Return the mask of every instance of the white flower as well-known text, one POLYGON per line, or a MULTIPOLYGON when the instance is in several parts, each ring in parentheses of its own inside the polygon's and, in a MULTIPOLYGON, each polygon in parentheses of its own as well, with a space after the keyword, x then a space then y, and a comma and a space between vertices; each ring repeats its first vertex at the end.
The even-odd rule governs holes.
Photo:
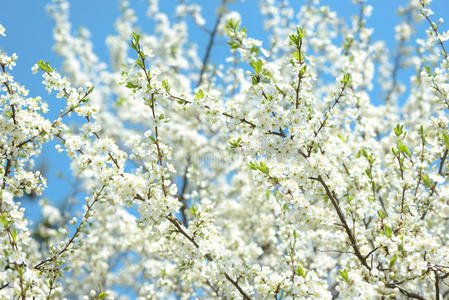
POLYGON ((0 35, 5 36, 6 36, 5 32, 5 28, 4 27, 1 23, 0 25, 0 35))

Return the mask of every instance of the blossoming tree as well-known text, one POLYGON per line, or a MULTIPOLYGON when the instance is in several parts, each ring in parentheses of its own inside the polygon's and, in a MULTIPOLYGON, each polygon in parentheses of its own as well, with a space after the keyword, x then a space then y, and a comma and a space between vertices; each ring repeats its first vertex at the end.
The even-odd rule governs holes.
POLYGON ((284 1, 262 0, 258 2, 269 39, 268 46, 248 36, 238 14, 227 9, 230 0, 222 0, 217 10, 215 27, 207 28, 198 5, 179 0, 174 20, 159 11, 157 0, 148 0, 148 15, 156 21, 154 33, 146 34, 137 26, 135 14, 127 0, 120 0, 121 13, 115 24, 116 34, 106 38, 112 60, 109 68, 99 62, 85 29, 73 35, 68 18, 68 1, 54 0, 48 8, 55 21, 55 51, 64 59, 61 72, 42 59, 32 70, 42 75, 45 88, 66 102, 57 119, 45 117, 49 108, 44 98, 32 95, 10 75, 18 57, 0 52, 2 90, 0 96, 0 222, 0 299, 60 299, 64 298, 107 299, 134 297, 141 299, 406 299, 441 299, 449 294, 449 192, 447 159, 449 148, 449 61, 445 43, 449 34, 439 29, 442 22, 433 20, 429 0, 412 0, 398 10, 402 22, 396 27, 397 53, 391 61, 386 44, 371 39, 372 29, 364 26, 372 8, 359 0, 360 13, 349 25, 327 7, 311 0, 296 12, 284 1), (52 140, 58 141, 57 149, 71 159, 71 173, 82 183, 81 215, 68 217, 47 201, 41 201, 43 221, 32 229, 18 199, 28 193, 42 194, 47 180, 32 166, 44 144, 52 140), (210 36, 203 58, 189 42, 186 19, 191 19, 210 36), (227 36, 230 54, 226 65, 214 68, 209 58, 218 35, 227 36), (413 69, 407 91, 397 77, 401 68, 413 69), (426 39, 412 39, 417 22, 427 23, 426 39), (383 90, 383 102, 374 104, 371 89, 383 90), (400 95, 406 98, 406 104, 397 104, 400 95), (76 115, 78 122, 68 122, 76 115))

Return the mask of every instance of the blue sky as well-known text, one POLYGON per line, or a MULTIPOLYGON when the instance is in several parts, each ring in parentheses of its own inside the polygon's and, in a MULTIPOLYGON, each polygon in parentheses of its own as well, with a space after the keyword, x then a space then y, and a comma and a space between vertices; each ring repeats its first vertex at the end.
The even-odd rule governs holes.
MULTIPOLYGON (((44 90, 39 75, 32 75, 30 68, 39 60, 43 59, 51 62, 52 66, 58 67, 61 63, 52 50, 52 39, 53 21, 46 15, 45 6, 48 0, 7 0, 2 3, 0 14, 0 23, 6 27, 7 38, 0 38, 0 48, 11 54, 15 51, 19 57, 16 68, 12 72, 18 82, 23 84, 30 89, 30 94, 34 96, 40 95, 46 98, 51 109, 58 100, 44 90)), ((118 14, 118 3, 113 0, 71 0, 71 20, 73 24, 73 29, 83 26, 90 30, 96 54, 105 62, 109 61, 105 40, 106 36, 114 32, 113 24, 118 14)), ((396 16, 396 8, 407 2, 403 0, 369 0, 366 2, 374 7, 372 15, 368 20, 367 26, 376 28, 373 36, 374 40, 384 39, 392 50, 394 46, 394 26, 399 20, 396 16)), ((68 170, 69 162, 64 154, 58 154, 54 149, 55 143, 51 143, 44 148, 42 156, 38 161, 45 161, 49 162, 48 184, 49 188, 46 194, 52 201, 57 201, 71 192, 70 185, 56 177, 57 171, 61 171, 65 175, 70 177, 68 170)), ((261 16, 253 6, 257 5, 257 0, 247 0, 243 3, 238 0, 230 7, 239 11, 242 16, 242 23, 247 29, 248 35, 265 41, 261 16)), ((347 19, 352 15, 358 14, 359 7, 353 5, 350 0, 322 0, 321 4, 327 4, 334 10, 347 19)), ((145 15, 146 9, 146 0, 130 0, 131 6, 136 10, 142 30, 151 31, 151 23, 145 15)), ((206 19, 206 26, 212 28, 215 19, 214 10, 219 0, 199 0, 198 3, 202 5, 206 19)), ((432 7, 435 12, 433 20, 449 15, 449 0, 433 0, 432 7)), ((228 52, 228 47, 222 38, 220 43, 214 49, 212 53, 212 60, 216 60, 228 52)), ((206 44, 207 35, 198 29, 192 31, 191 40, 197 43, 201 46, 206 44)), ((25 200, 23 204, 27 209, 27 214, 34 219, 38 218, 39 214, 35 203, 25 200)), ((163 11, 171 15, 175 4, 178 0, 162 0, 160 5, 163 11)), ((57 113, 57 109, 53 109, 48 116, 52 119, 57 113)), ((298 7, 306 1, 291 0, 298 7)), ((422 37, 427 25, 418 28, 422 37)))

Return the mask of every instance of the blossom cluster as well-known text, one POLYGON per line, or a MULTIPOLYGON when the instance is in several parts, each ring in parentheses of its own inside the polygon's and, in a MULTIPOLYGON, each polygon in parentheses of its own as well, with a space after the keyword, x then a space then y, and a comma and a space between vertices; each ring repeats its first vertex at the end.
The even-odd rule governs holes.
MULTIPOLYGON (((155 21, 154 33, 144 33, 139 26, 135 11, 127 0, 119 0, 120 13, 114 25, 117 34, 106 37, 111 59, 110 68, 95 54, 88 29, 72 32, 68 0, 52 0, 47 9, 55 21, 54 48, 62 60, 61 72, 42 59, 31 70, 41 76, 44 88, 65 103, 56 119, 47 117, 48 105, 44 97, 34 96, 10 74, 19 57, 0 52, 0 175, 0 271, 0 299, 8 299, 286 299, 441 299, 449 294, 449 188, 448 177, 449 131, 449 60, 446 43, 449 33, 441 29, 444 20, 434 20, 429 0, 410 0, 397 10, 401 21, 395 28, 397 47, 392 53, 384 42, 372 40, 373 29, 365 25, 373 8, 361 0, 353 1, 361 11, 348 22, 315 0, 297 10, 285 1, 259 0, 269 45, 249 36, 238 12, 228 10, 232 1, 224 0, 217 6, 215 27, 208 28, 200 5, 180 0, 173 19, 159 9, 158 0, 148 0, 148 17, 155 21), (70 172, 79 184, 68 204, 80 208, 74 215, 57 207, 58 199, 47 199, 42 193, 48 188, 45 177, 34 167, 45 143, 55 141, 58 152, 70 159, 70 172), (38 196, 43 218, 36 226, 31 226, 19 199, 27 194, 38 196), (189 39, 189 19, 209 37, 203 58, 189 39), (226 38, 230 55, 216 68, 209 56, 218 38, 226 38), (397 74, 406 68, 411 75, 407 90, 397 74), (428 27, 422 38, 414 39, 420 21, 428 27), (381 90, 381 101, 376 99, 372 89, 381 90)), ((7 30, 0 24, 1 37, 7 30)))

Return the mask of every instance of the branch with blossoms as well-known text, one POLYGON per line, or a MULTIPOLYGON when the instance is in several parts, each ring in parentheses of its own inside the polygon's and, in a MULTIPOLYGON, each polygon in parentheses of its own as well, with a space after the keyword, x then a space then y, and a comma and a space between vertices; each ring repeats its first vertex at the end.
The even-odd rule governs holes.
MULTIPOLYGON (((258 0, 260 16, 267 34, 268 44, 253 38, 243 25, 247 15, 230 10, 237 7, 231 0, 219 1, 210 24, 200 16, 203 9, 196 1, 177 0, 174 17, 159 9, 157 0, 148 0, 148 17, 154 21, 151 34, 142 30, 132 2, 119 0, 120 13, 106 43, 111 55, 111 68, 96 55, 87 28, 72 32, 68 0, 49 0, 48 12, 55 22, 53 50, 62 58, 61 74, 42 59, 31 70, 42 71, 44 87, 66 103, 51 121, 46 115, 49 107, 44 99, 30 96, 10 73, 18 57, 0 52, 0 175, 0 251, 6 259, 0 261, 0 298, 37 299, 81 298, 86 299, 116 299, 125 292, 135 299, 195 298, 216 299, 330 299, 387 298, 442 299, 448 295, 449 258, 447 218, 448 214, 449 93, 446 42, 449 33, 442 31, 443 19, 434 24, 429 0, 410 1, 397 10, 406 20, 395 27, 398 53, 390 60, 388 44, 377 40, 369 21, 372 7, 362 0, 353 1, 360 10, 349 24, 328 6, 312 1, 301 7, 268 0, 258 0), (35 170, 34 162, 54 138, 57 152, 67 154, 71 174, 79 184, 64 211, 51 204, 63 202, 43 193, 47 188, 44 175, 35 170), (42 221, 27 218, 21 203, 24 194, 32 194, 41 201, 42 221), (207 34, 200 47, 191 42, 191 21, 207 34), (414 24, 423 19, 430 27, 413 42, 414 24), (219 36, 227 37, 228 55, 216 55, 219 36), (383 90, 384 104, 377 101, 376 90, 383 90), (416 47, 416 55, 404 48, 416 47), (406 104, 396 103, 400 95, 406 104)), ((6 31, 0 24, 0 36, 6 31)))
MULTIPOLYGON (((137 53, 138 57, 135 64, 140 67, 144 74, 150 89, 152 84, 151 79, 151 74, 146 65, 146 57, 144 52, 141 48, 139 41, 140 41, 140 35, 133 33, 133 39, 131 42, 131 46, 137 53)), ((151 138, 155 144, 157 149, 158 163, 162 169, 163 167, 163 155, 160 148, 160 137, 158 132, 157 119, 155 109, 155 102, 157 95, 157 93, 153 91, 150 95, 150 99, 146 99, 146 103, 150 106, 152 114, 153 120, 155 123, 154 128, 155 136, 151 138)), ((182 227, 182 223, 171 213, 165 217, 168 220, 176 227, 177 231, 185 237, 198 249, 200 249, 199 245, 182 227)), ((223 272, 225 277, 239 292, 245 300, 251 299, 245 291, 239 286, 238 280, 234 280, 229 276, 227 272, 223 272)), ((163 174, 161 174, 161 185, 165 198, 169 195, 165 185, 165 178, 163 174)), ((203 256, 209 261, 213 261, 211 254, 207 253, 203 256)), ((213 35, 210 39, 213 40, 213 35)), ((199 79, 201 80, 202 73, 199 79)), ((203 63, 206 64, 207 60, 203 63)), ((137 198, 142 198, 141 196, 137 198)))

